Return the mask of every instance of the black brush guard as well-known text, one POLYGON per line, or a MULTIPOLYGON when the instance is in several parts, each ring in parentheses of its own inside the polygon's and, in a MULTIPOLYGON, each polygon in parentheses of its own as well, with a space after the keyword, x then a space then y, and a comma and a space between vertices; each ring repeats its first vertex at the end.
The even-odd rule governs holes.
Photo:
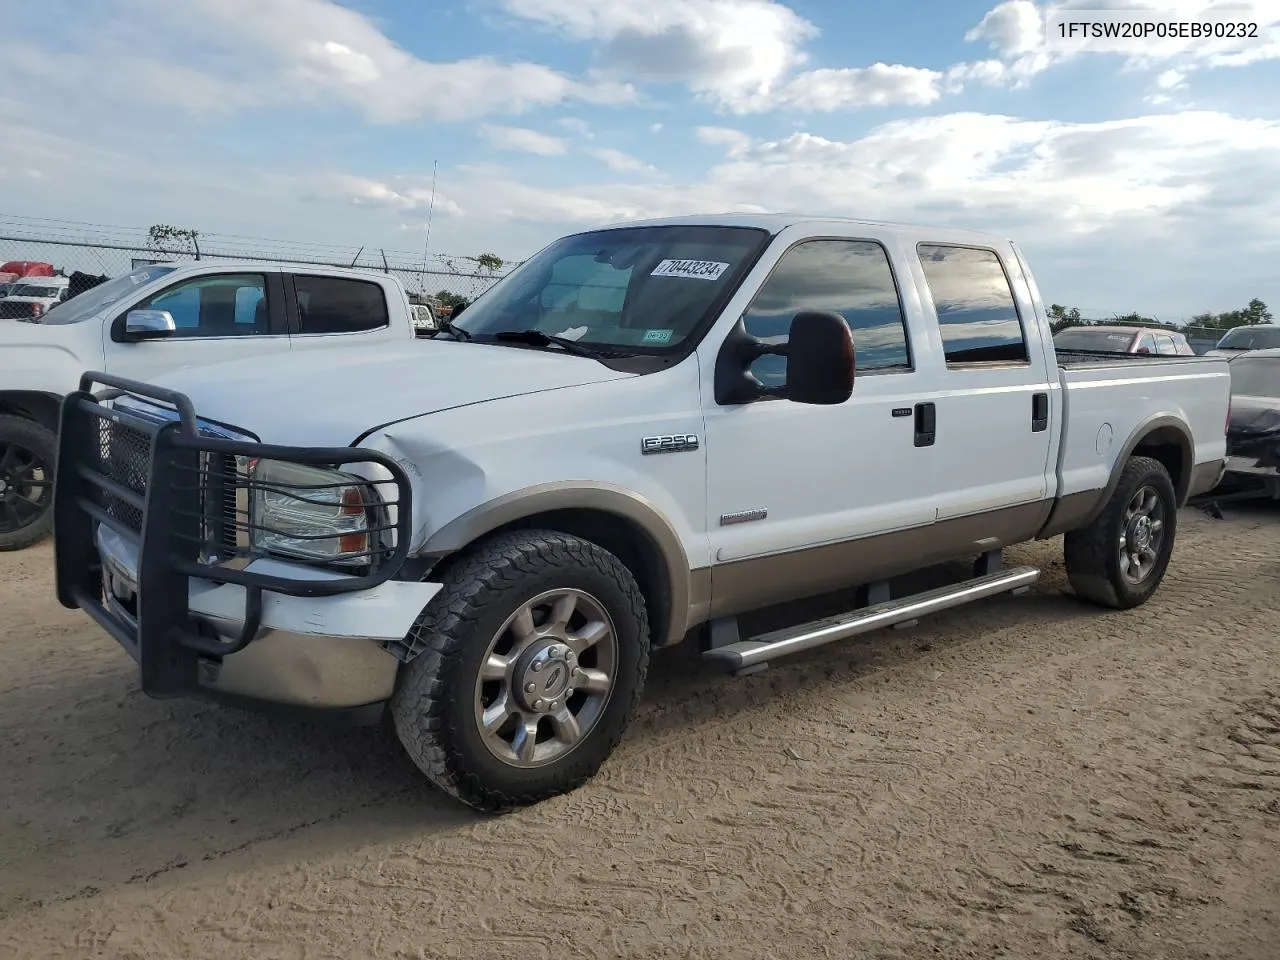
MULTIPOLYGON (((63 401, 54 494, 54 542, 57 597, 64 607, 82 609, 118 641, 138 663, 142 690, 155 698, 195 693, 200 659, 225 657, 250 645, 260 631, 264 591, 300 597, 324 597, 370 589, 392 578, 404 564, 410 546, 411 492, 404 469, 382 453, 358 448, 315 448, 280 446, 222 438, 203 431, 188 396, 152 385, 91 371, 63 401), (260 488, 308 502, 298 489, 322 489, 323 485, 262 484, 238 465, 262 459, 333 469, 356 463, 374 463, 387 470, 391 480, 362 481, 371 491, 392 486, 396 489, 353 505, 365 510, 370 546, 357 570, 325 568, 341 576, 331 579, 292 578, 243 570, 251 559, 268 556, 250 547, 256 527, 250 510, 237 508, 260 488), (191 578, 245 587, 242 635, 228 643, 187 609, 191 578), (110 529, 138 550, 133 610, 111 595, 95 539, 99 524, 110 529), (111 389, 100 399, 129 395, 170 406, 171 412, 158 407, 156 420, 103 404, 90 390, 95 383, 111 389), (394 546, 385 550, 376 544, 393 531, 394 546)), ((337 534, 313 535, 301 539, 338 539, 337 534)))

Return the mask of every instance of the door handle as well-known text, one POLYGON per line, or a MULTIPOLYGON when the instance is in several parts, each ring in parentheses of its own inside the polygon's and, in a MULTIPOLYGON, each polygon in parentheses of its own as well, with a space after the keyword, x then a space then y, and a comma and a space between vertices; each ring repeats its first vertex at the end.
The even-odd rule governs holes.
POLYGON ((914 411, 915 437, 914 442, 916 447, 929 446, 935 444, 936 434, 936 407, 934 402, 925 402, 915 404, 914 411))
POLYGON ((1037 393, 1032 395, 1032 432, 1043 432, 1048 429, 1049 415, 1049 398, 1047 393, 1037 393))

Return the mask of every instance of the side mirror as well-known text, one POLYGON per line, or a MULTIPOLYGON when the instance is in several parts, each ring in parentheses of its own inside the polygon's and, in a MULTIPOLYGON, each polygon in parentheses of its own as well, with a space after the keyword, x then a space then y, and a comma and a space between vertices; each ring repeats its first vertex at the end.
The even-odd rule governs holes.
POLYGON ((842 316, 833 312, 801 311, 792 319, 787 344, 771 345, 748 334, 740 319, 722 345, 715 371, 715 399, 721 405, 743 404, 766 398, 779 398, 812 405, 839 405, 851 396, 855 378, 855 356, 852 332, 842 316), (750 371, 751 364, 767 354, 787 357, 787 378, 784 387, 766 388, 750 371))
POLYGON ((126 316, 124 334, 126 339, 135 341, 164 338, 176 332, 176 324, 171 314, 164 310, 143 310, 132 310, 126 316))
POLYGON ((787 367, 786 398, 796 402, 817 405, 838 405, 848 400, 852 393, 855 377, 855 357, 852 332, 842 315, 831 312, 803 311, 796 315, 790 327, 787 349, 787 367))

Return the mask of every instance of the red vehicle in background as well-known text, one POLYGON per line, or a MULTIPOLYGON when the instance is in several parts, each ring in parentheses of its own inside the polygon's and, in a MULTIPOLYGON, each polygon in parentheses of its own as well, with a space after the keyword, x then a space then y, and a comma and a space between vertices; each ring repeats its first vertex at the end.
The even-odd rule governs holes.
POLYGON ((34 261, 8 261, 0 265, 0 284, 9 283, 29 277, 50 277, 55 275, 54 267, 50 263, 34 261))

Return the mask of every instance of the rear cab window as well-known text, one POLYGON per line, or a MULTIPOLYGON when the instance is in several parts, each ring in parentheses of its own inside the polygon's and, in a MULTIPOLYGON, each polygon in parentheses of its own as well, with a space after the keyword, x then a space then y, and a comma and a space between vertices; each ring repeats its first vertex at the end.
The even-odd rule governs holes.
POLYGON ((293 280, 298 312, 298 332, 303 335, 367 332, 388 326, 390 322, 389 308, 383 286, 375 282, 350 278, 300 274, 294 274, 293 280))
POLYGON ((991 249, 944 243, 919 243, 917 252, 933 302, 942 338, 947 367, 964 368, 996 364, 1030 364, 1028 344, 1007 273, 997 253, 991 249))

